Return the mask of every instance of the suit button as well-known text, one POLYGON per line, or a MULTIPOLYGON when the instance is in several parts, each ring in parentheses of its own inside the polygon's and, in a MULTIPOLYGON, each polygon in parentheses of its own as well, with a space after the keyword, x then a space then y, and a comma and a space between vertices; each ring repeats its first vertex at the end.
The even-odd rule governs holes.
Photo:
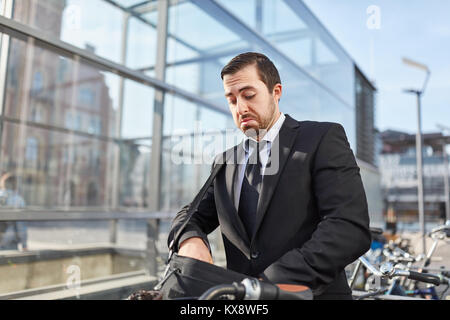
POLYGON ((253 259, 257 259, 259 257, 260 253, 257 251, 252 251, 251 254, 251 258, 253 259))

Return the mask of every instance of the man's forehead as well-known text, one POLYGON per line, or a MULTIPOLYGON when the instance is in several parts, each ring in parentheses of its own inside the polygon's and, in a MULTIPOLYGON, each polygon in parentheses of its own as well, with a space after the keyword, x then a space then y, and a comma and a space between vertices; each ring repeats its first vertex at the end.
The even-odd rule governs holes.
POLYGON ((258 86, 258 82, 261 82, 258 75, 255 69, 254 73, 250 70, 242 69, 234 74, 226 75, 224 76, 223 85, 224 83, 225 94, 231 93, 233 91, 238 91, 236 92, 242 91, 248 89, 254 89, 258 86))

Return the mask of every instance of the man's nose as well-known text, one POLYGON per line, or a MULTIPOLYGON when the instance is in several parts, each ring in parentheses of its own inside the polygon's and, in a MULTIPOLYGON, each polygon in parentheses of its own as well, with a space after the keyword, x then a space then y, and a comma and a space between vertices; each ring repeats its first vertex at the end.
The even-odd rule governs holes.
POLYGON ((237 102, 237 110, 240 115, 246 114, 248 111, 248 107, 246 103, 243 99, 238 99, 237 102))

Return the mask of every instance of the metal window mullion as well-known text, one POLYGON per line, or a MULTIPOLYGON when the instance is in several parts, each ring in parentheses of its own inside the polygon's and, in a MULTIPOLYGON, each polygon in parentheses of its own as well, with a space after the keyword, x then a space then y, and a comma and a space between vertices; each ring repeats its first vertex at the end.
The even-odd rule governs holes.
MULTIPOLYGON (((155 89, 154 100, 152 143, 152 147, 150 163, 150 169, 148 173, 149 190, 148 197, 148 204, 150 211, 156 211, 160 209, 161 191, 161 182, 163 130, 164 114, 164 104, 165 90, 155 89)), ((158 0, 157 49, 155 71, 155 75, 158 80, 164 82, 165 78, 167 51, 167 42, 169 11, 169 0, 158 0)), ((149 274, 156 275, 158 271, 157 260, 158 251, 156 247, 156 242, 159 235, 159 220, 147 220, 147 257, 149 274)))
POLYGON ((120 210, 113 211, 97 210, 74 210, 70 211, 64 210, 30 210, 29 208, 25 209, 9 209, 5 208, 0 211, 0 222, 5 221, 69 221, 92 220, 110 220, 114 219, 129 220, 141 219, 145 220, 152 219, 171 219, 175 216, 175 212, 164 212, 160 211, 156 212, 144 211, 134 211, 120 210))
POLYGON ((6 116, 0 116, 0 120, 6 122, 17 124, 25 125, 30 127, 37 128, 45 130, 53 131, 66 134, 73 134, 82 137, 103 141, 114 142, 118 141, 118 138, 113 138, 106 136, 84 132, 79 130, 75 130, 61 127, 49 124, 36 122, 27 120, 23 120, 6 116))
POLYGON ((25 64, 22 85, 18 87, 18 91, 22 93, 19 98, 19 104, 18 102, 20 124, 18 128, 18 137, 15 145, 17 157, 16 166, 15 170, 18 175, 18 179, 16 187, 16 191, 20 194, 23 194, 23 185, 22 183, 24 174, 26 170, 25 165, 25 160, 27 144, 27 126, 24 125, 28 117, 31 98, 31 89, 34 54, 35 47, 33 38, 28 38, 25 55, 25 61, 21 61, 25 64))
MULTIPOLYGON (((119 205, 118 197, 119 199, 120 169, 120 158, 121 150, 119 145, 112 144, 113 151, 114 157, 113 155, 112 176, 113 181, 111 193, 112 197, 112 202, 111 204, 112 208, 117 208, 119 205)), ((122 76, 119 81, 119 94, 117 115, 115 136, 120 139, 122 132, 124 101, 125 80, 122 76)), ((130 20, 130 15, 127 11, 123 13, 122 26, 121 51, 121 63, 126 66, 128 45, 128 36, 130 20)), ((110 242, 114 244, 117 243, 118 220, 112 220, 110 223, 110 242)), ((109 178, 106 183, 106 187, 109 185, 109 178)), ((109 160, 107 165, 110 165, 109 160)))
MULTIPOLYGON (((71 204, 72 188, 71 182, 73 167, 76 163, 76 158, 74 157, 74 153, 75 143, 74 145, 75 138, 75 134, 71 134, 67 137, 68 141, 67 164, 65 179, 60 179, 60 186, 58 189, 60 192, 63 191, 60 195, 60 203, 63 203, 66 208, 69 208, 71 204), (68 197, 66 196, 68 191, 68 197)), ((69 108, 68 110, 75 121, 75 107, 77 103, 77 96, 79 85, 77 81, 80 70, 80 60, 78 56, 73 56, 74 60, 72 72, 72 91, 69 108)), ((63 118, 66 119, 66 114, 63 114, 63 118)), ((74 194, 75 198, 76 198, 76 193, 74 194)), ((74 186, 76 183, 74 180, 74 186)))
MULTIPOLYGON (((6 84, 10 47, 10 36, 7 34, 1 34, 0 53, 0 116, 2 116, 4 112, 5 98, 7 83, 6 84)), ((8 18, 12 17, 14 5, 14 0, 3 0, 1 3, 0 14, 8 18)), ((3 156, 2 147, 3 145, 2 140, 4 127, 4 123, 2 119, 0 119, 0 163, 1 165, 3 156)))
MULTIPOLYGON (((10 36, 7 34, 1 34, 0 63, 0 115, 3 115, 4 104, 5 100, 6 82, 9 53, 10 43, 10 36)), ((3 0, 1 4, 0 15, 10 18, 12 17, 13 5, 13 0, 3 0)))
MULTIPOLYGON (((163 131, 164 99, 165 91, 156 89, 155 90, 153 117, 152 147, 151 162, 149 177, 149 209, 158 210, 160 206, 160 186, 161 156, 163 137, 163 131)), ((168 0, 163 0, 158 2, 158 22, 157 49, 155 73, 156 78, 161 81, 165 81, 166 58, 167 50, 168 9, 168 0)))
MULTIPOLYGON (((202 111, 200 107, 196 104, 195 113, 194 134, 192 137, 192 147, 193 145, 192 154, 193 166, 195 178, 195 189, 200 190, 202 185, 201 182, 201 176, 202 168, 201 161, 197 162, 197 153, 198 149, 196 148, 200 142, 203 142, 203 136, 200 134, 201 130, 201 121, 202 111)), ((205 72, 207 60, 199 64, 199 72, 200 74, 198 83, 199 89, 199 94, 204 94, 205 80, 206 77, 205 72)))

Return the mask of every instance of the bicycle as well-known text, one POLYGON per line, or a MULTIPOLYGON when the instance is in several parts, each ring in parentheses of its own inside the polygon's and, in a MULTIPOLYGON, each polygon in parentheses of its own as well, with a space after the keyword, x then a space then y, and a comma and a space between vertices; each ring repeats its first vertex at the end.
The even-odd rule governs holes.
MULTIPOLYGON (((407 292, 404 288, 401 282, 402 279, 408 279, 430 284, 437 286, 441 285, 441 284, 449 286, 450 284, 450 280, 445 274, 435 274, 408 270, 404 265, 398 264, 394 266, 394 264, 390 262, 384 262, 379 269, 378 269, 367 260, 361 257, 360 260, 374 276, 380 279, 379 288, 373 292, 369 292, 361 295, 354 293, 355 300, 359 300, 382 295, 397 296, 410 296, 416 294, 415 290, 411 292, 407 292), (389 286, 382 286, 381 281, 386 279, 393 280, 389 286)), ((432 299, 439 299, 436 292, 435 287, 431 287, 425 292, 432 295, 432 299)), ((417 291, 417 294, 424 294, 420 291, 417 291)))
MULTIPOLYGON (((433 239, 433 243, 426 255, 420 254, 416 256, 409 253, 410 247, 409 240, 400 238, 395 241, 391 241, 383 246, 383 250, 378 250, 374 252, 369 252, 365 255, 359 258, 351 276, 349 282, 351 289, 354 289, 356 278, 363 266, 366 270, 365 274, 369 274, 364 280, 364 287, 367 292, 369 289, 369 285, 373 282, 374 278, 380 276, 377 271, 374 265, 377 263, 381 265, 382 261, 391 263, 395 266, 399 266, 403 269, 409 270, 414 268, 421 272, 428 271, 424 268, 428 266, 439 242, 450 235, 450 220, 445 224, 435 228, 427 235, 433 239), (424 261, 421 267, 414 267, 414 264, 424 261)), ((419 295, 423 297, 431 295, 432 300, 438 298, 436 291, 434 287, 428 288, 418 288, 418 282, 405 277, 395 281, 390 293, 396 293, 400 295, 404 295, 415 296, 419 295)), ((371 228, 372 238, 379 238, 383 232, 381 229, 371 228)), ((445 273, 445 270, 440 270, 441 272, 445 273)), ((442 292, 445 293, 447 289, 442 292)))

